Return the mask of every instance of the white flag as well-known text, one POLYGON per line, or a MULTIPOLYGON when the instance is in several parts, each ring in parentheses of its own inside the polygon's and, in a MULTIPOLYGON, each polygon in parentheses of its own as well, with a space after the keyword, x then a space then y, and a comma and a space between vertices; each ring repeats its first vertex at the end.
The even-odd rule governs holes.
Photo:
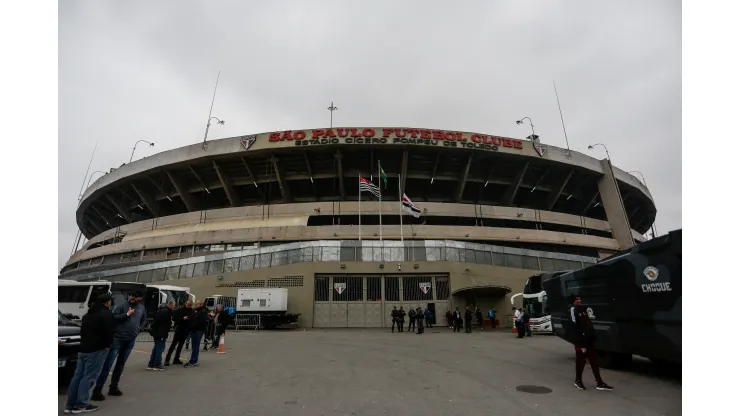
POLYGON ((404 192, 402 200, 402 204, 404 208, 407 212, 408 213, 416 218, 418 218, 421 212, 421 210, 417 207, 414 204, 406 195, 404 192))

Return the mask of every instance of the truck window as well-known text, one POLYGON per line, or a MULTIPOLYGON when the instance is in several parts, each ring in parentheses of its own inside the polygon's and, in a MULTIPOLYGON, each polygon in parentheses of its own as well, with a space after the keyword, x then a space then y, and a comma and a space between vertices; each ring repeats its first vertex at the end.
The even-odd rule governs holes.
POLYGON ((212 298, 206 298, 205 302, 205 306, 210 309, 214 308, 215 299, 211 297, 212 298))
POLYGON ((91 289, 91 286, 58 286, 58 303, 85 303, 88 298, 88 295, 91 289))

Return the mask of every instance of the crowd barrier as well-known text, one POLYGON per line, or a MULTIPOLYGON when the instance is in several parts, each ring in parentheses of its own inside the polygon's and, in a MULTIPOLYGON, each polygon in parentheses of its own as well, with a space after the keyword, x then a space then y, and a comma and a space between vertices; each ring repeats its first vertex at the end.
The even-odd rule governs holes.
POLYGON ((234 322, 235 328, 237 331, 241 329, 253 329, 255 330, 261 328, 261 316, 258 314, 242 314, 236 316, 234 322))

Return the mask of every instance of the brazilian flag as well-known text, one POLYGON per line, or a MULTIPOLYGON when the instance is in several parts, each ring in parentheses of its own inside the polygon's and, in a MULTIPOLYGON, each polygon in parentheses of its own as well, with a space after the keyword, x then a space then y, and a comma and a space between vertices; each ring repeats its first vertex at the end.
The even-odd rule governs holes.
POLYGON ((384 189, 387 189, 387 176, 382 167, 379 163, 380 177, 384 184, 384 189))

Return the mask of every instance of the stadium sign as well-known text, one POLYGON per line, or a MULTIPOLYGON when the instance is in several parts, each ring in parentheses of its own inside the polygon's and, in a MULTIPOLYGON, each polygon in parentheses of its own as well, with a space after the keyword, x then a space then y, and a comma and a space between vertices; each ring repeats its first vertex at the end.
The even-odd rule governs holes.
POLYGON ((295 146, 306 146, 344 144, 395 144, 466 148, 496 151, 503 148, 523 150, 523 140, 482 134, 468 133, 454 131, 404 128, 328 128, 326 129, 302 130, 291 130, 269 133, 269 142, 293 142, 295 146))

